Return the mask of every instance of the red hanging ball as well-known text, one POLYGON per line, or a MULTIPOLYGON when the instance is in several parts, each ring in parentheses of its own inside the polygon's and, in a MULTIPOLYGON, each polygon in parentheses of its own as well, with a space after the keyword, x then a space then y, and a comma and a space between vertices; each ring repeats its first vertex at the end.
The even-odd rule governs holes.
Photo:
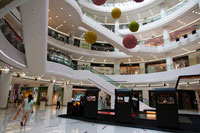
POLYGON ((123 44, 125 48, 130 49, 135 48, 138 43, 137 39, 134 35, 130 34, 126 35, 123 39, 123 44))
POLYGON ((92 0, 94 4, 95 4, 99 6, 103 5, 106 1, 107 0, 92 0))

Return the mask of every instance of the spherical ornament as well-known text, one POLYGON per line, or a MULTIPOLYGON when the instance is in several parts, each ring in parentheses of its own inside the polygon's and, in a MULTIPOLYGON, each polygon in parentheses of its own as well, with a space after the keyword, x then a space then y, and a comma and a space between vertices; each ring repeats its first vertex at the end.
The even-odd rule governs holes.
POLYGON ((135 48, 137 44, 138 44, 137 39, 134 35, 130 34, 126 35, 123 39, 123 44, 125 48, 130 49, 135 48))
POLYGON ((88 31, 85 35, 85 40, 88 44, 92 44, 96 42, 97 38, 96 33, 92 31, 88 31))
POLYGON ((118 8, 114 8, 111 13, 111 14, 114 19, 118 19, 121 15, 121 10, 118 8))
POLYGON ((99 6, 104 4, 106 1, 107 0, 92 0, 94 4, 99 6))
POLYGON ((130 23, 129 26, 129 30, 133 32, 137 32, 139 28, 139 26, 138 22, 134 21, 130 23))
POLYGON ((145 0, 133 0, 138 3, 140 2, 143 2, 145 0))

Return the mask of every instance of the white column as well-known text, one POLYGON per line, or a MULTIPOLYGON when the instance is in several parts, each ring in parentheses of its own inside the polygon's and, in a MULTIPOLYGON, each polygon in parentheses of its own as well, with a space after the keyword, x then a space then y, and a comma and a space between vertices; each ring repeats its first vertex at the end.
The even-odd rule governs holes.
POLYGON ((120 59, 115 59, 114 62, 114 74, 116 75, 120 75, 120 59))
MULTIPOLYGON (((115 22, 115 26, 114 30, 117 35, 119 35, 118 30, 119 32, 119 19, 116 19, 115 22)), ((115 52, 119 52, 119 48, 118 50, 115 46, 115 52)))
POLYGON ((166 27, 163 27, 163 35, 164 45, 167 44, 171 43, 170 42, 170 37, 168 29, 168 26, 164 26, 166 27))
POLYGON ((145 67, 145 63, 141 63, 139 64, 140 70, 140 74, 144 74, 146 72, 145 67))
POLYGON ((173 60, 171 54, 172 53, 167 53, 166 56, 166 61, 167 71, 173 70, 173 60))
POLYGON ((20 10, 22 21, 22 29, 24 40, 26 59, 27 64, 29 71, 34 73, 36 75, 44 74, 46 69, 47 53, 47 44, 48 34, 47 36, 48 30, 48 14, 49 4, 49 0, 28 0, 30 1, 20 6, 20 10))
POLYGON ((111 109, 115 109, 115 95, 113 95, 115 94, 111 95, 111 109))
POLYGON ((69 40, 69 44, 74 45, 74 43, 75 31, 73 30, 70 31, 69 40))
POLYGON ((143 99, 147 100, 146 104, 150 105, 149 104, 149 90, 145 89, 143 89, 142 92, 143 99))
POLYGON ((0 74, 0 108, 5 108, 7 107, 8 97, 10 87, 12 79, 12 74, 10 73, 6 74, 0 74))
POLYGON ((165 3, 161 3, 160 6, 160 12, 161 18, 163 18, 167 16, 167 13, 165 9, 166 8, 166 4, 165 3))
POLYGON ((54 83, 50 83, 48 87, 48 88, 47 92, 48 90, 47 95, 47 105, 52 105, 52 103, 53 91, 54 83))
POLYGON ((198 1, 199 8, 200 10, 200 0, 196 0, 198 1))
POLYGON ((67 86, 65 83, 64 87, 64 91, 63 104, 65 107, 68 103, 69 102, 73 101, 72 100, 72 84, 71 86, 68 82, 67 86))
POLYGON ((12 83, 11 94, 10 95, 10 99, 8 100, 12 101, 13 100, 14 88, 14 83, 12 83))

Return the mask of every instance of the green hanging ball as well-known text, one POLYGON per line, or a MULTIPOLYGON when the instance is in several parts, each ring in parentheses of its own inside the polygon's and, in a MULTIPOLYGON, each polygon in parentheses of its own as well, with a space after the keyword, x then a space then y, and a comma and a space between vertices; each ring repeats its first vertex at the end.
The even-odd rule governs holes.
POLYGON ((130 23, 129 26, 129 30, 133 32, 137 32, 139 28, 139 23, 135 21, 134 21, 130 23))

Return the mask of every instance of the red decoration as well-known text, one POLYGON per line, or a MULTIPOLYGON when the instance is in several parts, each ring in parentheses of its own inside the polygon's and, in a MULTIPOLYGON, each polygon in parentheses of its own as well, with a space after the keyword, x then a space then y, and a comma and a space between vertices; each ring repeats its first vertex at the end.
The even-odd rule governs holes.
POLYGON ((125 48, 130 49, 135 48, 137 44, 138 44, 137 39, 134 35, 130 34, 126 35, 123 39, 123 44, 125 48))
POLYGON ((140 2, 143 2, 145 0, 133 0, 138 3, 140 2))
POLYGON ((98 6, 102 5, 107 1, 105 0, 92 0, 94 4, 98 5, 98 6))

